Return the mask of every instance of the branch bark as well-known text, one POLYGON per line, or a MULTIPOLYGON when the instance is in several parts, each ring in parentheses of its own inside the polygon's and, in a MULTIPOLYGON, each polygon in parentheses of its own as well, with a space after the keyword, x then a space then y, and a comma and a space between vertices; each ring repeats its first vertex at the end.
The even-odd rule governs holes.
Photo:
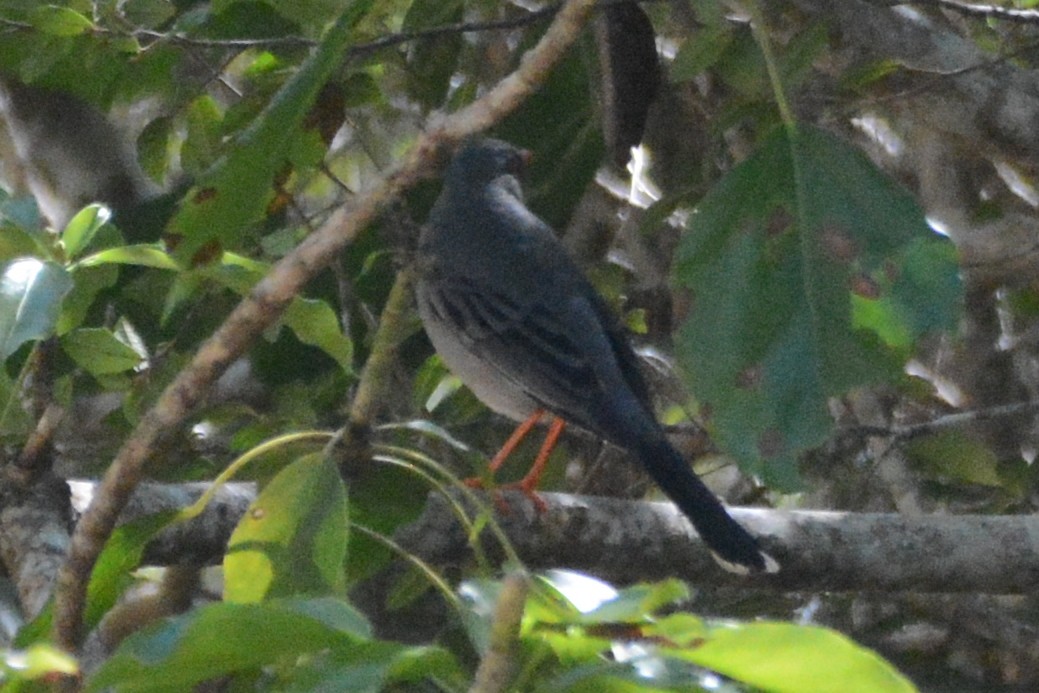
POLYGON ((35 618, 51 596, 56 574, 68 547, 71 518, 68 487, 59 479, 50 475, 43 475, 27 486, 7 480, 0 492, 0 557, 16 588, 22 613, 27 618, 35 618))
MULTIPOLYGON (((745 587, 781 591, 821 591, 1020 594, 1031 593, 1039 580, 1039 516, 936 515, 911 517, 892 513, 855 513, 729 508, 734 517, 762 540, 764 548, 781 562, 782 571, 772 576, 739 577, 721 569, 679 511, 670 503, 625 500, 554 493, 540 493, 548 508, 541 514, 521 493, 504 492, 509 512, 503 513, 483 495, 479 506, 458 497, 469 513, 491 512, 529 570, 570 567, 619 583, 679 577, 701 586, 745 587)), ((200 561, 217 562, 222 558, 227 539, 255 493, 253 484, 226 484, 199 519, 165 530, 148 548, 145 561, 157 564, 174 563, 189 555, 200 561)), ((436 566, 468 561, 472 555, 466 531, 443 496, 432 494, 420 518, 397 532, 396 539, 403 547, 436 566)), ((130 521, 147 514, 188 505, 204 492, 205 484, 170 485, 144 484, 135 493, 120 521, 130 521)), ((83 505, 94 485, 88 482, 73 482, 73 505, 83 505)), ((497 546, 491 532, 483 531, 485 548, 493 554, 497 546)))

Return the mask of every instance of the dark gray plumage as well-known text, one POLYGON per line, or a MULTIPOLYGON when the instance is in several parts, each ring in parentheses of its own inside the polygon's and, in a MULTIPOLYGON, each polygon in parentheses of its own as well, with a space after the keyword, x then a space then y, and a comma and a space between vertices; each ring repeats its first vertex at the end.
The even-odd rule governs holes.
POLYGON ((550 228, 525 207, 517 175, 525 165, 524 153, 504 142, 485 138, 464 144, 449 166, 443 188, 419 241, 418 305, 427 333, 446 364, 493 410, 520 421, 541 408, 632 452, 656 482, 692 522, 698 533, 727 567, 758 572, 775 570, 777 564, 759 549, 757 541, 735 522, 669 443, 653 415, 648 391, 638 369, 635 355, 608 307, 576 266, 550 228))

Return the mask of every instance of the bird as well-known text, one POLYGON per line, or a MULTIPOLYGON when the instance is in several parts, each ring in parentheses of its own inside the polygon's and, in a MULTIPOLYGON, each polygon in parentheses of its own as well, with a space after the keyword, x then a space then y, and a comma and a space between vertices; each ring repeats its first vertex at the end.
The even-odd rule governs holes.
MULTIPOLYGON (((667 439, 654 414, 649 390, 640 372, 637 357, 613 312, 580 270, 552 229, 525 205, 520 178, 531 154, 506 142, 484 136, 463 141, 447 167, 442 188, 418 237, 416 301, 426 334, 447 367, 489 408, 522 424, 491 465, 498 464, 511 445, 547 413, 554 417, 547 438, 555 440, 566 421, 628 451, 683 513, 722 566, 737 573, 775 573, 779 565, 761 549, 756 539, 734 520, 667 439)), ((548 452, 543 447, 535 468, 543 464, 548 452)))

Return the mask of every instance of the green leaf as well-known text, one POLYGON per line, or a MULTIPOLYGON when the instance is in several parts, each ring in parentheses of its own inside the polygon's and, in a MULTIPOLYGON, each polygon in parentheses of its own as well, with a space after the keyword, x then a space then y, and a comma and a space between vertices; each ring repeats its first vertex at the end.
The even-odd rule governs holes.
POLYGON ((464 690, 470 682, 454 657, 447 651, 437 647, 419 646, 407 646, 395 643, 375 641, 363 643, 304 661, 285 677, 285 686, 278 689, 291 693, 309 693, 313 691, 370 691, 422 689, 432 681, 437 681, 439 690, 464 690))
POLYGON ((41 643, 32 645, 24 650, 17 650, 5 649, 0 650, 0 669, 3 675, 1 680, 10 681, 27 681, 39 679, 54 674, 76 675, 79 671, 78 664, 74 658, 52 646, 48 644, 41 643))
POLYGON ((286 134, 298 132, 318 92, 339 66, 352 37, 354 24, 361 19, 373 0, 356 0, 344 11, 312 55, 283 87, 256 121, 240 136, 228 155, 200 178, 170 223, 169 232, 181 238, 175 251, 177 259, 190 260, 204 247, 216 243, 222 246, 232 246, 245 229, 263 217, 275 176, 283 167, 293 139, 286 134))
POLYGON ((67 7, 61 7, 53 5, 47 5, 36 8, 29 16, 30 23, 42 33, 64 37, 78 36, 92 30, 94 24, 85 16, 67 7))
POLYGON ((678 357, 707 418, 722 446, 748 470, 780 488, 797 488, 796 456, 826 440, 832 425, 826 406, 827 398, 859 386, 899 378, 904 348, 927 331, 952 326, 961 299, 956 262, 946 242, 932 234, 914 200, 856 151, 831 135, 808 127, 777 132, 756 153, 731 171, 698 206, 679 250, 674 278, 692 291, 692 309, 677 338, 678 357))
POLYGON ((67 257, 72 260, 79 255, 90 243, 102 226, 110 220, 111 212, 106 207, 96 204, 91 204, 79 211, 68 223, 63 231, 61 236, 67 257))
POLYGON ((351 373, 353 350, 351 340, 344 335, 335 312, 326 301, 297 297, 292 302, 283 317, 283 322, 292 329, 301 342, 321 349, 335 360, 346 373, 351 373))
POLYGON ((620 623, 636 623, 644 621, 647 615, 678 602, 689 598, 689 590, 685 583, 675 578, 655 583, 640 584, 624 588, 617 596, 584 615, 583 621, 592 623, 597 622, 620 623))
POLYGON ((122 15, 136 27, 143 29, 153 29, 159 27, 174 16, 176 8, 172 0, 125 0, 120 7, 122 15))
POLYGON ((39 236, 42 235, 40 214, 34 198, 30 197, 20 197, 4 200, 0 206, 0 216, 14 224, 21 231, 39 236))
POLYGON ((916 688, 893 667, 872 651, 858 645, 841 634, 825 628, 770 622, 757 622, 745 624, 725 624, 709 628, 706 634, 699 633, 689 648, 669 650, 670 654, 770 693, 809 693, 839 690, 843 693, 912 693, 916 688))
POLYGON ((10 436, 23 440, 34 428, 35 423, 31 418, 28 413, 21 405, 21 390, 7 373, 5 369, 0 369, 0 436, 10 436))
POLYGON ((75 266, 70 273, 73 280, 74 286, 63 302, 60 316, 55 328, 55 332, 59 337, 80 326, 86 318, 91 307, 99 294, 117 283, 119 275, 118 267, 111 265, 101 265, 92 267, 75 266))
POLYGON ((999 460, 991 447, 982 440, 972 437, 962 430, 947 430, 913 440, 907 444, 906 451, 914 466, 932 478, 952 480, 959 484, 977 484, 994 487, 1002 487, 1005 482, 999 473, 999 460))
POLYGON ((187 108, 187 136, 181 149, 181 157, 185 171, 194 176, 202 175, 214 162, 214 158, 221 148, 223 114, 213 98, 208 95, 202 95, 194 100, 187 108))
POLYGON ((308 609, 309 613, 301 613, 300 602, 255 604, 217 603, 198 608, 180 617, 170 619, 128 638, 88 683, 87 691, 105 690, 109 686, 121 691, 174 693, 189 690, 202 681, 229 674, 254 671, 266 665, 284 664, 309 653, 317 654, 325 650, 343 651, 364 642, 355 631, 340 629, 311 614, 339 608, 331 599, 318 603, 319 609, 308 609))
POLYGON ((20 227, 12 226, 10 222, 5 221, 0 227, 0 262, 24 256, 39 256, 47 257, 51 248, 41 247, 40 238, 35 234, 20 227))
POLYGON ((138 137, 136 149, 141 166, 150 178, 158 182, 163 181, 168 169, 172 151, 171 143, 174 137, 175 123, 173 117, 163 116, 155 119, 148 123, 138 137))
POLYGON ((337 631, 351 635, 359 639, 369 639, 373 636, 371 626, 363 614, 343 600, 331 597, 304 598, 292 597, 276 601, 278 607, 311 618, 337 631))
POLYGON ((858 276, 859 281, 866 280, 867 295, 852 294, 853 327, 871 330, 887 345, 908 352, 920 335, 954 325, 960 313, 962 289, 959 276, 955 269, 958 265, 955 246, 933 238, 922 237, 916 239, 892 257, 893 261, 869 274, 858 276), (943 300, 937 297, 951 297, 943 300))
POLYGON ((21 258, 0 264, 0 359, 5 359, 27 341, 47 338, 52 335, 58 318, 62 299, 72 287, 73 282, 67 271, 59 265, 32 258, 21 258))
POLYGON ((178 511, 171 510, 157 513, 120 526, 111 534, 95 564, 88 587, 84 621, 88 629, 96 626, 104 615, 115 603, 120 593, 130 583, 130 573, 138 567, 147 544, 178 516, 178 511))
POLYGON ((224 561, 225 579, 225 599, 236 602, 255 602, 274 597, 295 594, 340 594, 345 588, 344 562, 347 548, 347 505, 345 488, 335 464, 320 454, 306 456, 286 467, 268 484, 254 501, 232 535, 224 561))
POLYGON ((90 267, 107 264, 115 264, 132 265, 177 271, 181 269, 180 265, 161 247, 156 244, 140 244, 108 249, 91 255, 76 263, 79 267, 90 267))
POLYGON ((65 335, 61 340, 62 349, 78 365, 93 375, 106 375, 124 372, 136 368, 144 357, 128 345, 122 342, 111 331, 100 328, 84 328, 75 330, 65 335))

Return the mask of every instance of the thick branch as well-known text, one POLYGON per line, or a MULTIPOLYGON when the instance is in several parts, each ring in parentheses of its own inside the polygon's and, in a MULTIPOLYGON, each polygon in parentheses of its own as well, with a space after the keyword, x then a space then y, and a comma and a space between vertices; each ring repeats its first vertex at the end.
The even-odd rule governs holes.
POLYGON ((55 577, 68 546, 71 514, 68 489, 60 479, 45 474, 28 486, 7 481, 0 495, 0 557, 16 588, 23 615, 32 618, 38 614, 52 594, 55 577))
MULTIPOLYGON (((525 564, 533 570, 564 567, 582 570, 619 583, 677 576, 703 586, 741 586, 788 591, 866 591, 1011 594, 1031 592, 1039 579, 1039 518, 1032 516, 933 515, 913 517, 887 513, 851 513, 730 508, 733 516, 761 538, 766 549, 780 561, 783 570, 776 575, 751 578, 736 576, 717 566, 686 520, 672 504, 547 493, 540 494, 549 509, 539 514, 521 494, 505 493, 511 512, 494 514, 525 564)), ((230 484, 222 488, 204 514, 192 522, 166 530, 149 548, 145 560, 158 564, 172 563, 189 555, 201 561, 219 562, 228 537, 255 493, 252 484, 230 484)), ((470 555, 466 534, 442 496, 431 495, 422 517, 397 533, 397 540, 411 552, 438 565, 467 561, 470 555)), ((190 504, 201 494, 205 484, 174 486, 144 484, 137 490, 121 520, 128 521, 150 513, 190 504)), ((74 481, 74 503, 81 505, 92 484, 74 481)), ((493 536, 485 530, 486 545, 493 551, 493 536)))
MULTIPOLYGON (((716 565, 685 519, 673 505, 545 493, 548 511, 539 515, 531 503, 518 494, 507 495, 512 513, 497 518, 516 550, 531 570, 566 566, 622 583, 676 576, 698 584, 773 588, 786 591, 875 591, 958 592, 1003 594, 1031 592, 1039 579, 1039 518, 1028 516, 962 516, 940 515, 911 517, 893 514, 729 508, 734 517, 762 540, 763 546, 783 566, 779 574, 749 578, 732 575, 716 565)), ((423 516, 398 537, 399 542, 422 557, 436 563, 459 561, 470 554, 465 535, 444 499, 432 496, 423 516)))

